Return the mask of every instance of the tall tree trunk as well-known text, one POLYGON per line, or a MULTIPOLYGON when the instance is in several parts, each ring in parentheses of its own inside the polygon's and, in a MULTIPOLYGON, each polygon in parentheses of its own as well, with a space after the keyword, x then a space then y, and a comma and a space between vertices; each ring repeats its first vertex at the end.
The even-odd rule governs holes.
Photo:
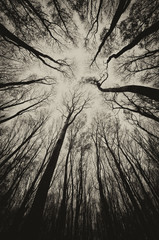
POLYGON ((122 179, 123 186, 125 191, 128 195, 134 209, 134 215, 145 237, 148 237, 149 235, 149 230, 147 229, 145 220, 142 212, 138 202, 137 201, 134 195, 130 185, 121 167, 121 165, 117 159, 115 154, 113 150, 110 146, 105 136, 104 138, 106 145, 114 160, 114 162, 117 168, 120 175, 121 181, 122 179))
POLYGON ((104 193, 103 182, 102 184, 101 174, 100 161, 99 148, 101 148, 97 146, 97 142, 95 143, 96 151, 96 155, 97 173, 97 179, 99 187, 100 200, 101 208, 101 213, 104 225, 104 236, 106 236, 106 238, 111 239, 109 240, 113 239, 114 235, 112 227, 112 217, 110 212, 110 208, 107 200, 104 193))
POLYGON ((24 224, 21 232, 22 236, 20 236, 24 239, 28 239, 33 240, 38 239, 39 236, 40 238, 40 229, 42 222, 43 217, 43 213, 47 197, 47 195, 50 185, 51 181, 59 156, 64 140, 67 129, 69 125, 69 120, 71 116, 70 113, 67 118, 58 140, 57 141, 55 145, 54 149, 47 166, 38 186, 38 189, 35 196, 30 212, 24 224))
POLYGON ((69 147, 69 148, 67 153, 65 167, 64 179, 63 186, 63 190, 61 204, 59 210, 56 226, 55 235, 58 240, 63 240, 64 238, 65 232, 66 218, 67 198, 67 184, 68 186, 67 182, 68 168, 68 162, 71 149, 72 145, 71 141, 69 147), (62 228, 62 232, 61 230, 62 228))
POLYGON ((75 215, 74 222, 74 239, 78 239, 79 235, 79 220, 81 208, 81 206, 83 198, 83 164, 82 166, 83 160, 83 151, 81 146, 81 154, 79 162, 79 182, 77 182, 77 186, 76 201, 75 215))

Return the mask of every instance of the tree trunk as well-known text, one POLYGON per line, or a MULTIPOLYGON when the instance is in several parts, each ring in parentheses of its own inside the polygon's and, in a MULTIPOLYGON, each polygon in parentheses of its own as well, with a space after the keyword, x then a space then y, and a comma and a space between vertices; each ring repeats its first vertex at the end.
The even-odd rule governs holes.
POLYGON ((49 161, 44 173, 39 184, 38 189, 35 196, 29 215, 28 215, 21 232, 23 238, 33 240, 38 239, 39 236, 40 238, 40 229, 42 222, 43 217, 43 213, 47 197, 47 193, 48 193, 51 181, 59 156, 64 140, 67 129, 69 125, 70 114, 69 114, 62 130, 59 138, 57 141, 52 154, 49 161))
POLYGON ((68 168, 68 163, 71 147, 72 143, 70 141, 70 145, 67 153, 65 166, 64 181, 63 186, 63 190, 61 204, 59 208, 59 210, 56 226, 55 235, 58 240, 63 240, 64 238, 65 232, 66 218, 67 208, 66 210, 67 206, 67 184, 68 186, 67 182, 68 168), (62 228, 62 232, 61 230, 62 228))

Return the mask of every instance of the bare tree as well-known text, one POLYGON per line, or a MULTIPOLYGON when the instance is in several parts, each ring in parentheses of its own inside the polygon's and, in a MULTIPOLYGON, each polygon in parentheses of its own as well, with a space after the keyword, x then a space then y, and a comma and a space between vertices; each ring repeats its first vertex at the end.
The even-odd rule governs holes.
POLYGON ((42 217, 47 196, 53 174, 56 167, 57 163, 60 153, 64 140, 68 127, 73 123, 76 118, 83 110, 87 105, 89 100, 88 98, 84 100, 83 101, 83 97, 81 93, 73 93, 72 97, 71 102, 68 102, 66 98, 65 103, 65 105, 67 113, 65 122, 62 129, 61 130, 59 137, 53 149, 52 155, 51 155, 44 173, 39 183, 37 191, 30 211, 24 224, 22 232, 23 236, 27 238, 29 235, 31 239, 33 239, 38 236, 39 231, 39 227, 41 226, 42 221, 42 217))

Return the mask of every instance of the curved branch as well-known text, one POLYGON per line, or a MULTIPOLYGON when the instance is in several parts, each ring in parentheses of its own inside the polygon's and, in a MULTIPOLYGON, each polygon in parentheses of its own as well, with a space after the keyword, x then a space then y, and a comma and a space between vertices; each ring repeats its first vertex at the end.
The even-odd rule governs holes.
POLYGON ((105 92, 120 92, 124 93, 125 92, 129 92, 137 94, 148 97, 149 98, 152 100, 158 101, 159 103, 159 89, 154 88, 145 86, 134 85, 130 85, 118 87, 110 88, 102 88, 100 83, 98 81, 94 80, 93 79, 92 84, 93 84, 97 86, 100 91, 105 92))

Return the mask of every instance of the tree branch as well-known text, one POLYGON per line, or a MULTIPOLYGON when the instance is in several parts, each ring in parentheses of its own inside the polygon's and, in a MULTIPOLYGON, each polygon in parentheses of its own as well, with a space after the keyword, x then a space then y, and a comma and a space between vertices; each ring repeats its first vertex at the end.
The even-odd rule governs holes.
POLYGON ((159 30, 159 21, 157 21, 157 22, 153 24, 149 27, 147 28, 136 36, 132 41, 133 42, 131 42, 119 51, 118 53, 114 54, 113 54, 108 58, 107 63, 109 63, 110 62, 112 58, 117 58, 119 57, 127 51, 131 49, 135 46, 143 39, 153 33, 159 30))
POLYGON ((46 65, 56 70, 61 72, 60 67, 65 66, 68 66, 68 64, 61 60, 56 60, 48 55, 41 52, 32 47, 26 43, 22 40, 20 39, 8 30, 5 26, 0 23, 0 35, 5 39, 9 39, 9 41, 10 41, 17 46, 21 47, 25 49, 34 55, 46 65), (59 67, 55 67, 47 63, 46 63, 44 59, 50 60, 52 62, 58 65, 59 67))
POLYGON ((107 39, 110 35, 116 26, 116 25, 119 20, 121 16, 129 5, 131 1, 132 0, 120 0, 118 7, 112 20, 110 27, 108 31, 105 35, 101 43, 98 48, 97 53, 96 53, 94 58, 91 64, 92 65, 95 61, 97 57, 105 43, 107 39))

